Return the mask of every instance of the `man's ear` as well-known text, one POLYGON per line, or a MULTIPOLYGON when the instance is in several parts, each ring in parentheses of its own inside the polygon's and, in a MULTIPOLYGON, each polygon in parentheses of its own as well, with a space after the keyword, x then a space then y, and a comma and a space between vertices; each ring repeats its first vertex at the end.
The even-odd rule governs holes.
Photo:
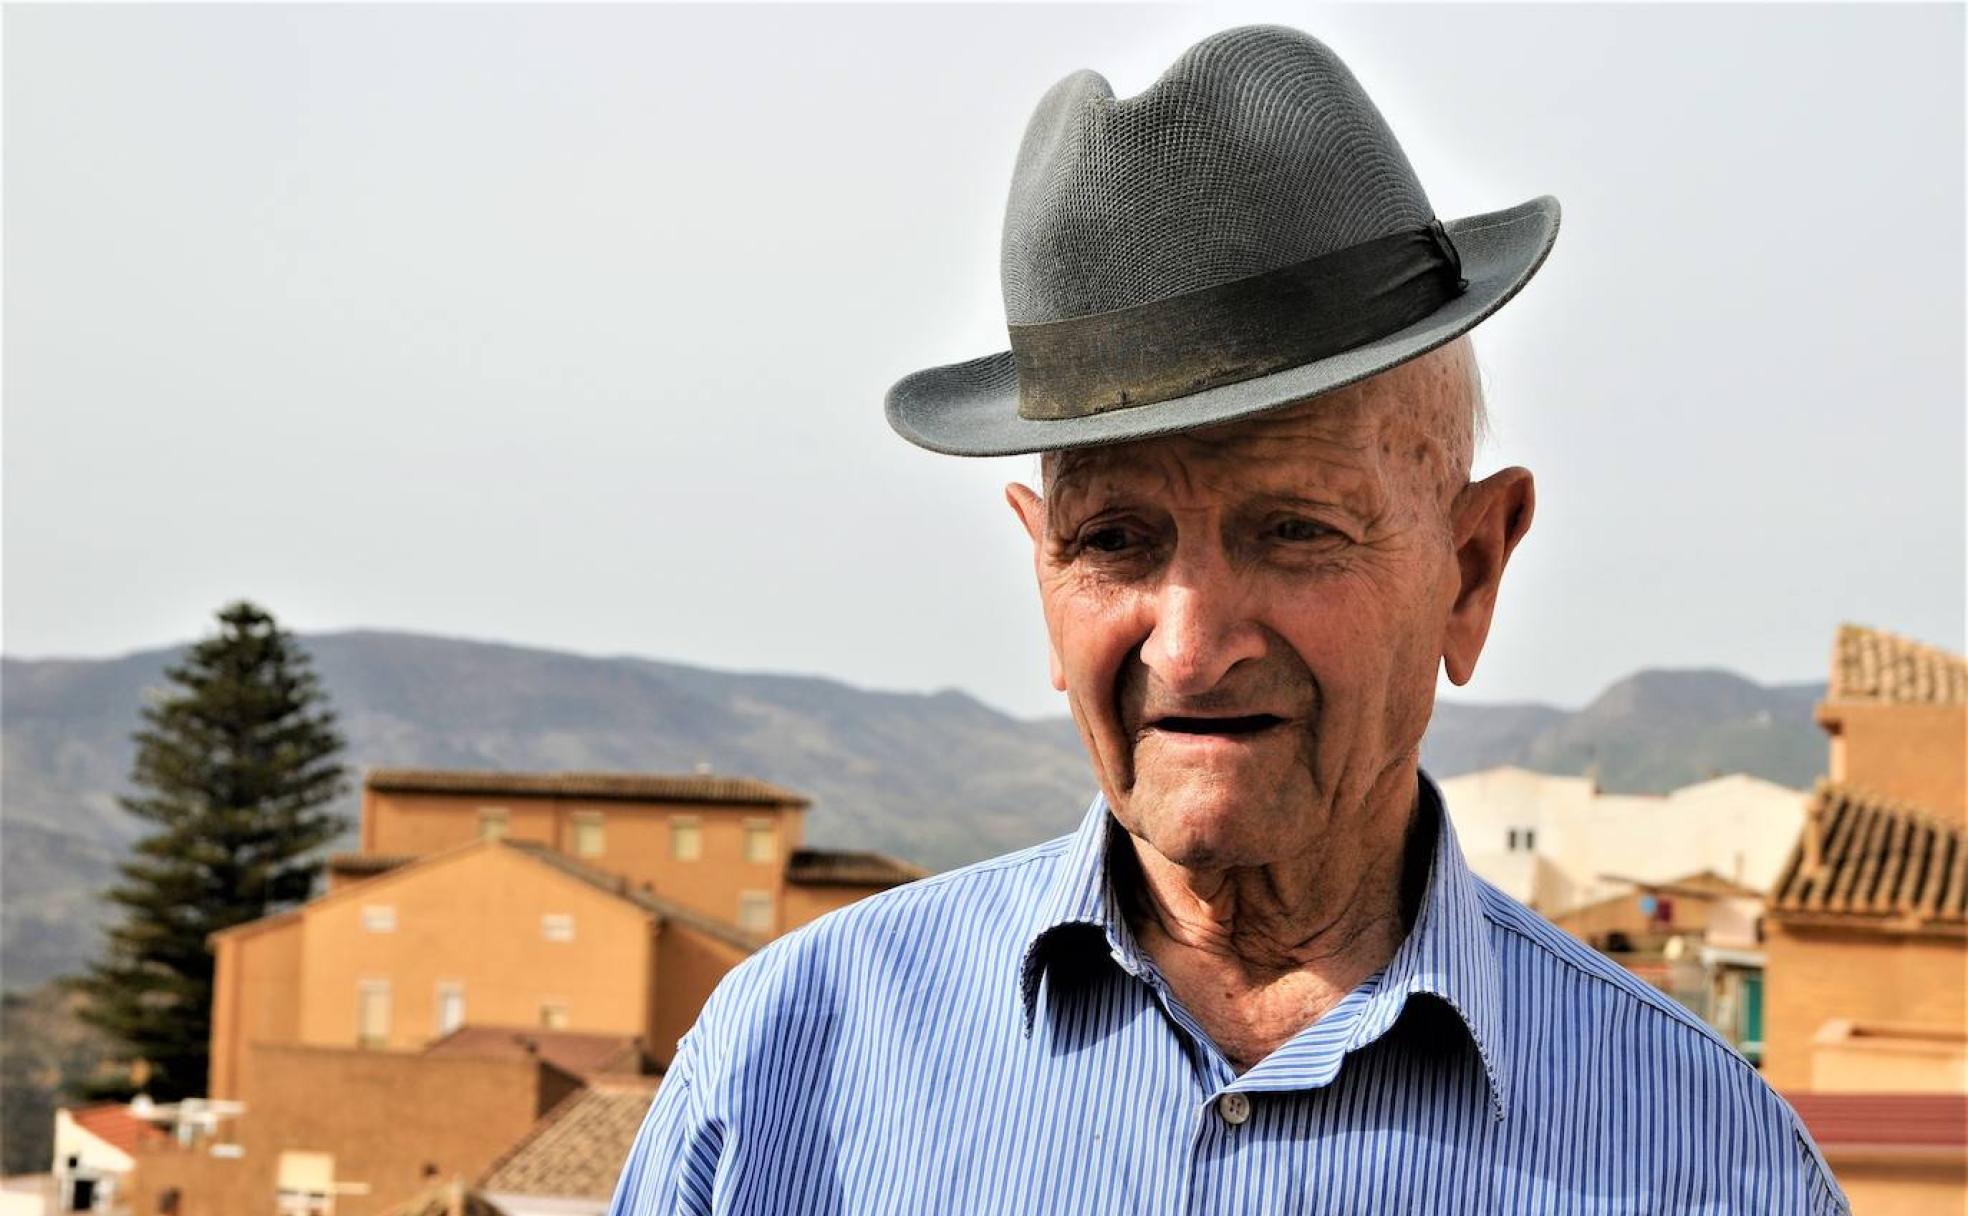
MULTIPOLYGON (((1043 499, 1034 491, 1023 484, 1014 482, 1006 486, 1006 500, 1020 520, 1033 544, 1033 557, 1035 577, 1041 576, 1045 530, 1046 507, 1043 499)), ((1048 621, 1048 650, 1050 679, 1055 690, 1066 692, 1065 674, 1056 646, 1052 641, 1048 621)), ((1041 595, 1043 600, 1043 585, 1041 577, 1041 595)))
POLYGON ((1021 483, 1014 482, 1007 485, 1005 493, 1006 500, 1023 525, 1035 548, 1035 563, 1038 556, 1038 548, 1042 543, 1045 525, 1045 501, 1031 488, 1021 483))
POLYGON ((1459 578, 1458 590, 1444 630, 1443 662, 1451 682, 1465 686, 1472 677, 1491 624, 1503 572, 1511 554, 1527 532, 1534 514, 1535 496, 1532 474, 1522 467, 1510 467, 1464 487, 1453 503, 1451 527, 1459 578))

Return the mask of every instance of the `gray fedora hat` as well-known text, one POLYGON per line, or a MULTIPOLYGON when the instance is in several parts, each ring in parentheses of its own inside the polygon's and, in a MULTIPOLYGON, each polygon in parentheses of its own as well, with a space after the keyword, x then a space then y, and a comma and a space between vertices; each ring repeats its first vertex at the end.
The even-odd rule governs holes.
POLYGON ((1027 128, 1014 173, 1003 233, 1002 282, 1012 350, 912 373, 890 388, 886 414, 895 431, 924 448, 957 455, 1005 455, 1119 442, 1236 420, 1350 384, 1433 350, 1466 332, 1512 297, 1540 266, 1557 235, 1559 204, 1547 195, 1505 210, 1440 222, 1383 117, 1342 62, 1322 43, 1294 29, 1259 25, 1225 31, 1190 48, 1148 91, 1121 101, 1097 72, 1077 71, 1047 92, 1027 128))

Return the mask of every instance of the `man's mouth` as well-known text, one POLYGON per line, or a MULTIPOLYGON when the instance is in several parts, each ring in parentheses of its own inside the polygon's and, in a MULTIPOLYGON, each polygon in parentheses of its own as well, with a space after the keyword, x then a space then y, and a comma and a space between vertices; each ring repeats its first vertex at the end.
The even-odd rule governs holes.
POLYGON ((1152 729, 1170 733, 1204 736, 1247 736, 1257 734, 1283 723, 1286 719, 1275 714, 1260 713, 1250 715, 1211 717, 1171 716, 1154 719, 1149 724, 1152 729))

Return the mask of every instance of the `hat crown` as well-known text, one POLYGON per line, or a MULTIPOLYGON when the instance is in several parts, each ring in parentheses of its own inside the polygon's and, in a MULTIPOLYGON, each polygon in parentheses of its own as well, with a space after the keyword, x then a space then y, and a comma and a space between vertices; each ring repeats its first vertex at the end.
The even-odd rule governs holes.
POLYGON ((1397 140, 1359 83, 1333 52, 1308 34, 1282 27, 1256 26, 1223 31, 1191 47, 1151 88, 1122 101, 1098 72, 1078 71, 1048 90, 1028 126, 1017 160, 1003 231, 1002 283, 1008 323, 1029 325, 1127 308, 1242 279, 1430 223, 1434 213, 1397 140))

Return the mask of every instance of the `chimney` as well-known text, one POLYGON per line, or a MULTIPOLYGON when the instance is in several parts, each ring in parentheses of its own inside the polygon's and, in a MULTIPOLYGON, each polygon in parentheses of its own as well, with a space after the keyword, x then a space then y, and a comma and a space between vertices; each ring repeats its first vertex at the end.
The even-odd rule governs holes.
POLYGON ((1807 808, 1807 814, 1802 834, 1803 864, 1802 871, 1805 876, 1816 878, 1823 870, 1824 826, 1824 815, 1829 793, 1821 781, 1807 808))

